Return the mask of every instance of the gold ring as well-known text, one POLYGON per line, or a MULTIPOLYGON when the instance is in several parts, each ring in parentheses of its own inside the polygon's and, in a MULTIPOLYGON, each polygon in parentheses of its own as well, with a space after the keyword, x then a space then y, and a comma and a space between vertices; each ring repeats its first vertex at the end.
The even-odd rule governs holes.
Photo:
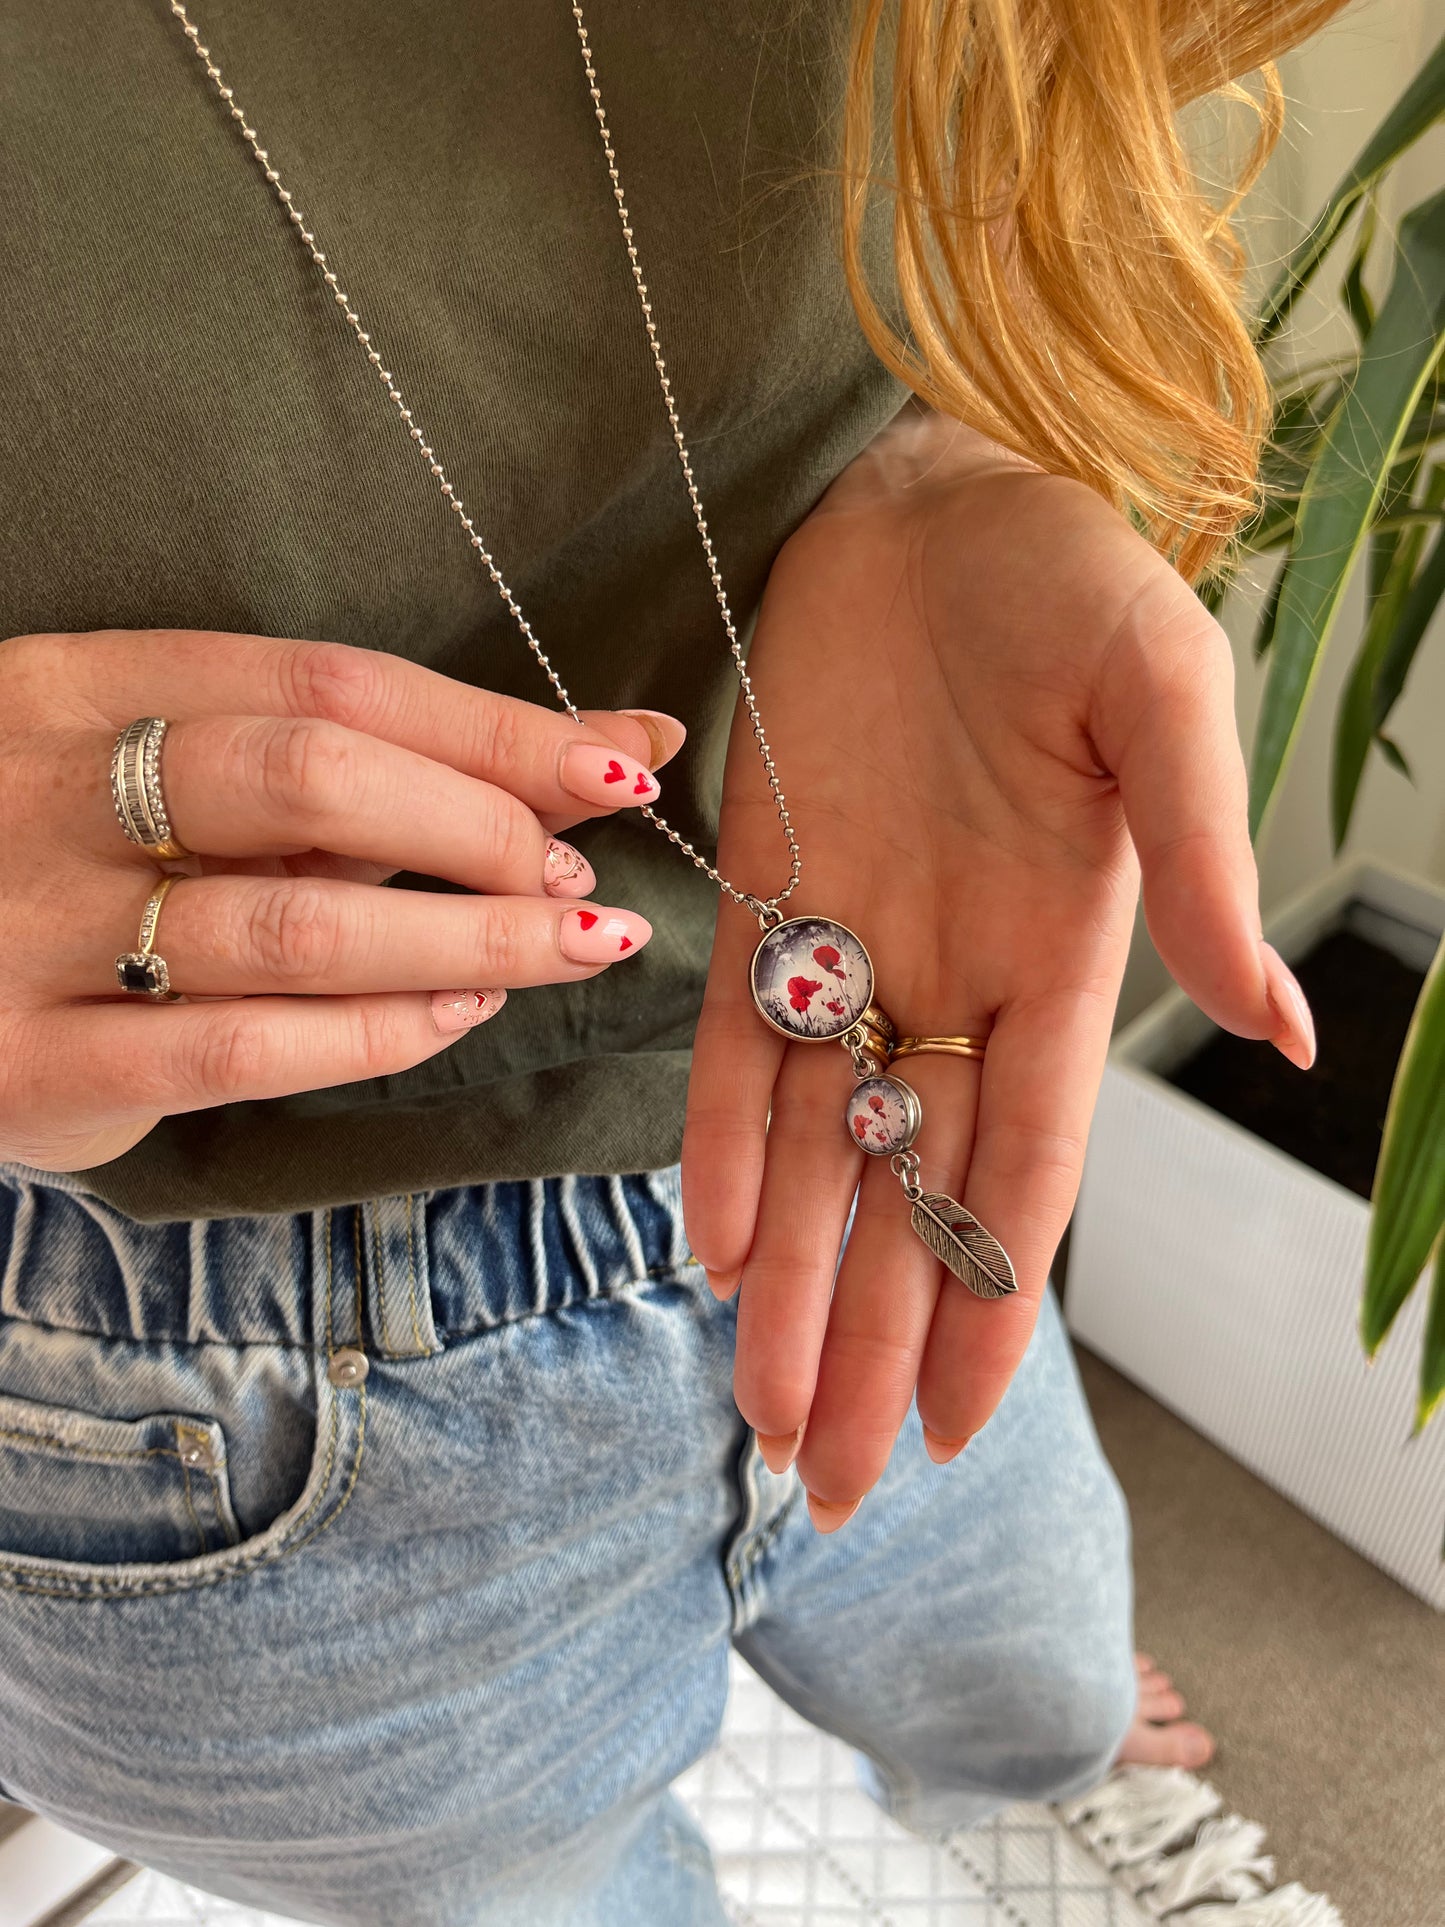
POLYGON ((981 1061, 986 1051, 987 1037, 962 1034, 955 1036, 908 1036, 898 1039, 891 1051, 892 1058, 928 1052, 954 1055, 981 1061))
POLYGON ((165 959, 154 952, 153 947, 160 908, 171 887, 183 878, 177 873, 168 873, 161 876, 150 892, 142 912, 137 949, 130 953, 122 953, 114 959, 119 987, 128 993, 146 996, 156 1001, 176 1001, 181 994, 170 989, 168 968, 165 959))

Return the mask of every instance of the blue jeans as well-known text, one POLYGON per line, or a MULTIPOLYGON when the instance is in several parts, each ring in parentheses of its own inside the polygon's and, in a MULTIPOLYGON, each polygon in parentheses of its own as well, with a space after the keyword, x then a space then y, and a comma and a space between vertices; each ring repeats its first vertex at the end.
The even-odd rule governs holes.
POLYGON ((770 1473, 731 1397, 736 1305, 716 1302, 683 1243, 677 1167, 636 1176, 480 1184, 303 1213, 147 1226, 119 1215, 65 1178, 0 1164, 0 1790, 123 1854, 242 1903, 356 1927, 721 1927, 709 1849, 668 1784, 712 1746, 725 1710, 729 1640, 800 1714, 850 1744, 863 1786, 904 1825, 926 1834, 970 1824, 1006 1802, 1080 1792, 1106 1770, 1134 1708, 1126 1511, 1094 1436, 1052 1297, 1022 1368, 990 1426, 949 1466, 930 1462, 912 1410, 882 1479, 841 1532, 815 1532, 795 1472, 770 1473))

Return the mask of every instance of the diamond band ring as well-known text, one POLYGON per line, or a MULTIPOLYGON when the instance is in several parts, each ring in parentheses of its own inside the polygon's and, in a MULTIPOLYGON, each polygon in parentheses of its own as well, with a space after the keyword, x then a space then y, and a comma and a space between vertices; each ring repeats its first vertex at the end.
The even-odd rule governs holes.
POLYGON ((172 835, 160 779, 160 751, 168 723, 164 718, 142 717, 125 726, 116 738, 111 765, 111 792, 117 816, 126 837, 146 850, 152 857, 167 859, 182 858, 193 854, 172 835))

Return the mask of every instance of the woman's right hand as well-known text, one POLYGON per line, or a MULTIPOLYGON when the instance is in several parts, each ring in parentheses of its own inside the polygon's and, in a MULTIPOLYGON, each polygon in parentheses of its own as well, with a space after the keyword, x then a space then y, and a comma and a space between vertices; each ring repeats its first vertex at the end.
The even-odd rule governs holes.
POLYGON ((392 1074, 431 1057, 499 1007, 508 988, 585 980, 641 949, 652 928, 632 910, 582 903, 596 885, 589 864, 552 834, 578 821, 658 800, 651 769, 681 746, 682 724, 650 712, 587 712, 582 728, 564 712, 479 690, 398 657, 348 646, 189 630, 24 636, 0 643, 0 888, 9 940, 0 1000, 0 1157, 55 1171, 83 1169, 119 1157, 166 1115, 392 1074), (193 853, 164 902, 155 943, 183 1000, 169 1004, 120 991, 113 958, 135 947, 141 911, 163 865, 124 835, 111 798, 110 765, 117 732, 146 714, 168 718, 160 771, 173 835, 193 853), (479 895, 382 889, 381 880, 401 869, 448 879, 479 895))

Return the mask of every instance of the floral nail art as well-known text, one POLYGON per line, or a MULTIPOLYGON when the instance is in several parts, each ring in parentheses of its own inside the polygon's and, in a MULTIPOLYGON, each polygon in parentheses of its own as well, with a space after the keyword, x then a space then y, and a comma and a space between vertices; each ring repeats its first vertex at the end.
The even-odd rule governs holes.
POLYGON ((546 893, 555 897, 584 897, 590 895, 596 885, 596 876, 591 864, 582 853, 569 844, 557 838, 549 838, 544 857, 543 888, 546 893))
POLYGON ((496 1014, 507 1000, 506 989, 462 990, 443 990, 432 993, 430 1001, 431 1016, 435 1028, 444 1035, 455 1035, 478 1026, 496 1014))

